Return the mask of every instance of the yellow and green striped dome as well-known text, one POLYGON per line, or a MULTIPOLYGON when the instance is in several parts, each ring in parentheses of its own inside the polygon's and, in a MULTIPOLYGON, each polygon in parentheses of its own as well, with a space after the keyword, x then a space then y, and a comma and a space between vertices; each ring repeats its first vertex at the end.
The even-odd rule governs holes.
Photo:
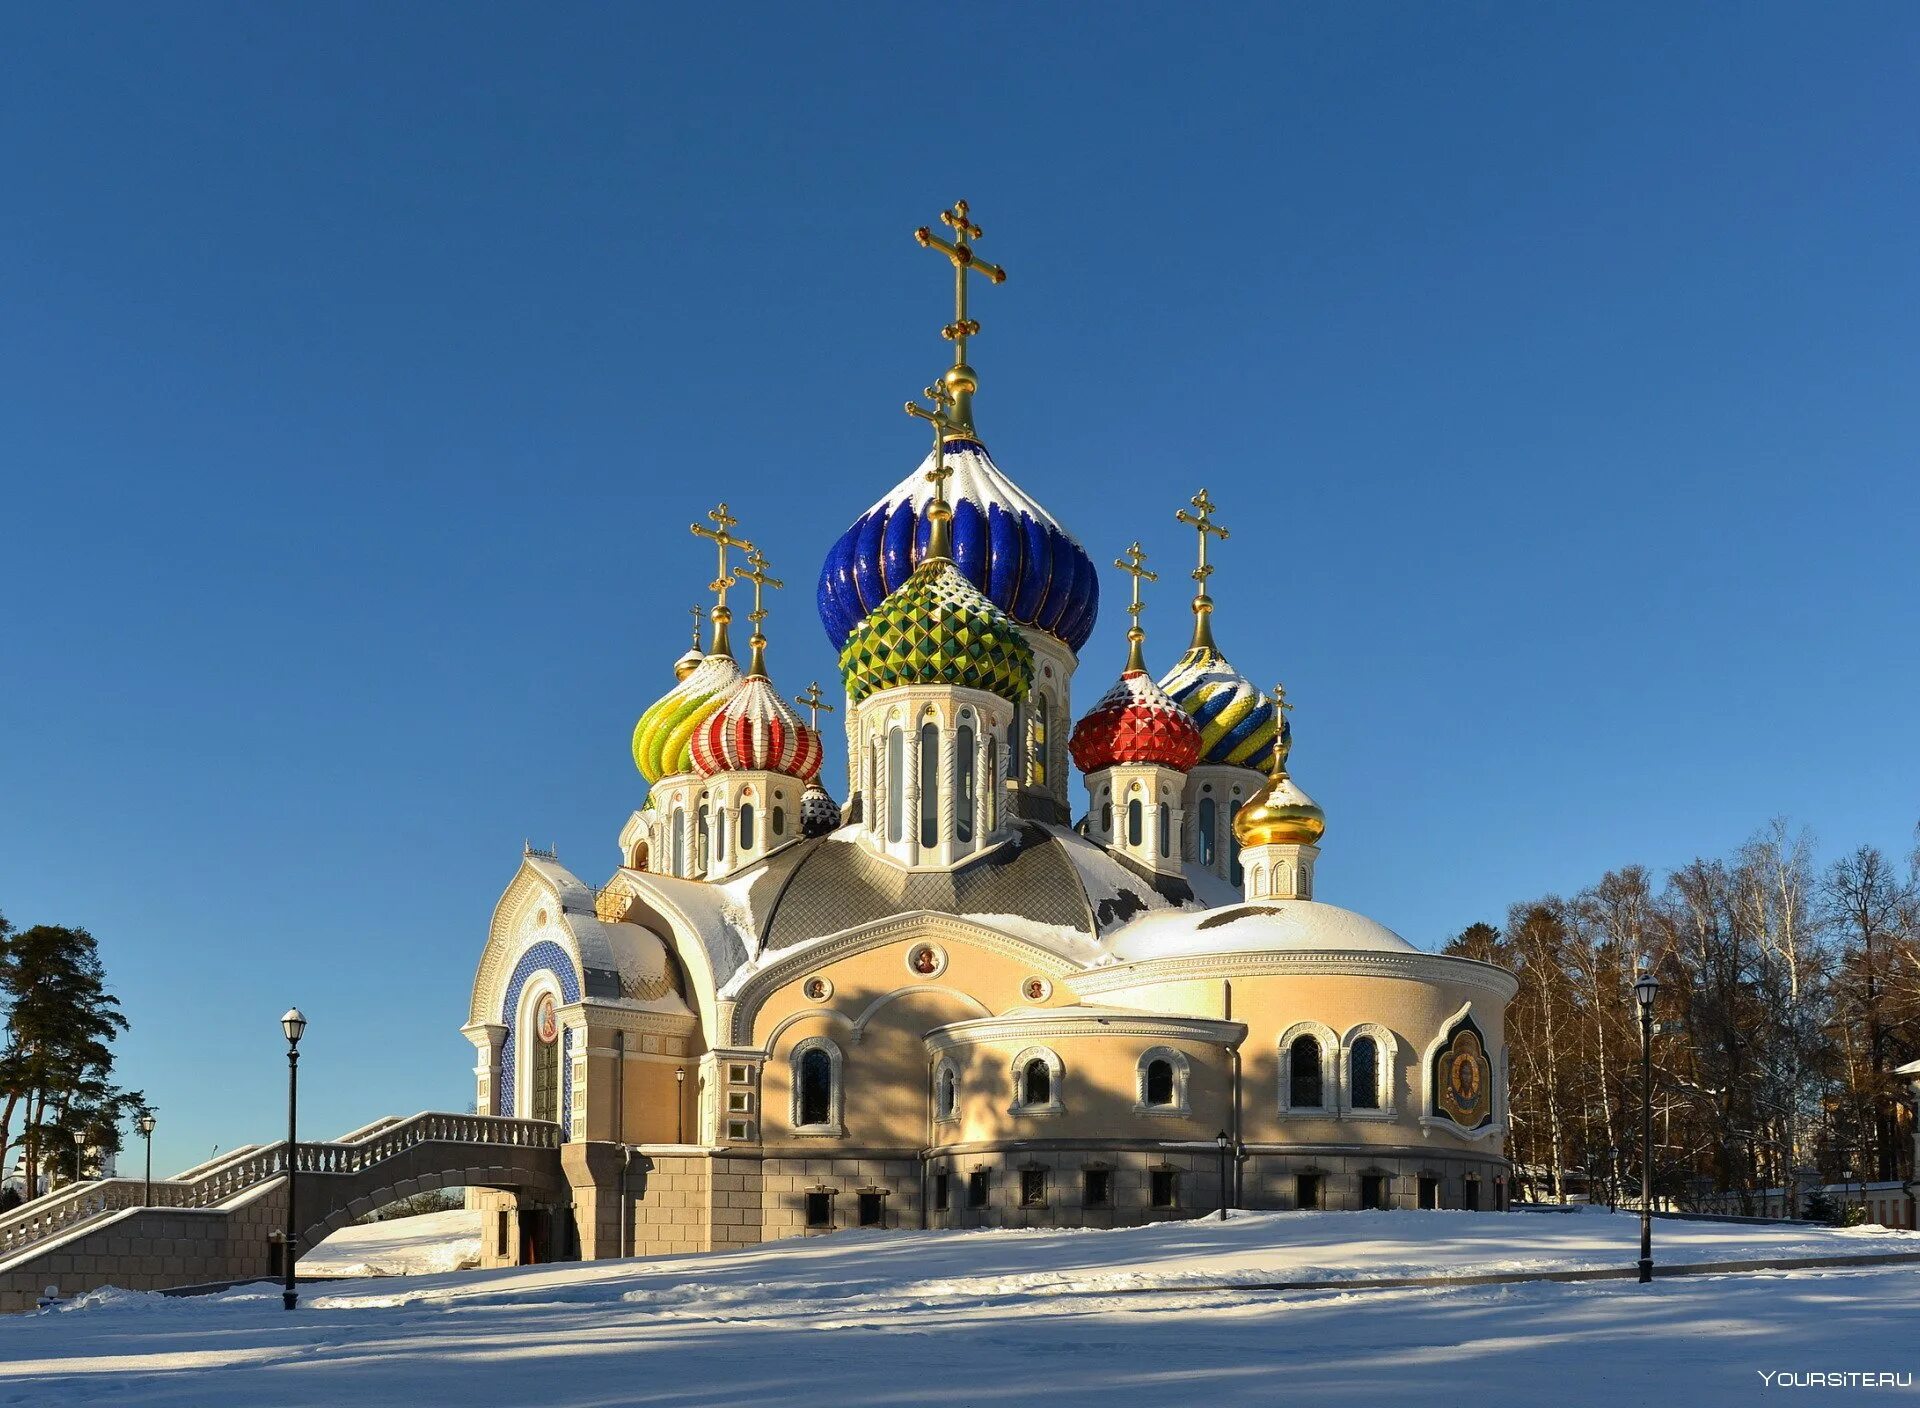
POLYGON ((725 705, 744 678, 738 664, 727 654, 710 654, 671 691, 643 713, 634 730, 632 748, 636 767, 651 785, 664 777, 694 771, 690 745, 696 728, 725 705))
POLYGON ((905 582, 853 628, 841 652, 840 665, 851 703, 857 704, 877 692, 901 686, 934 684, 979 689, 1018 703, 1027 694, 1034 672, 1033 652, 1015 622, 976 587, 946 556, 924 558, 905 582))

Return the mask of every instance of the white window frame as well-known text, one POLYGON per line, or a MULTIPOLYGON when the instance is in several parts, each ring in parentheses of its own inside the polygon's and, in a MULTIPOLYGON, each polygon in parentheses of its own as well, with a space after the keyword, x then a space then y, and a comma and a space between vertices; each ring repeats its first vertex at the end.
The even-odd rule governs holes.
POLYGON ((1397 1058, 1398 1040, 1390 1030, 1378 1023, 1362 1022, 1350 1028, 1341 1040, 1339 1062, 1340 1089, 1342 1098, 1342 1114, 1350 1119, 1388 1121, 1397 1117, 1398 1075, 1397 1058), (1354 1044, 1360 1037, 1370 1037, 1375 1041, 1378 1057, 1376 1076, 1378 1084, 1379 1108, 1373 1110, 1353 1106, 1351 1082, 1351 1057, 1354 1044))
POLYGON ((1279 1037, 1277 1110, 1280 1115, 1307 1118, 1337 1119, 1341 1116, 1343 1083, 1340 1065, 1341 1043, 1335 1033, 1322 1022, 1300 1021, 1285 1029, 1279 1037), (1300 1036, 1312 1036, 1317 1040, 1321 1055, 1322 1103, 1316 1106, 1294 1106, 1291 1102, 1292 1070, 1292 1045, 1300 1036))
POLYGON ((788 1055, 790 1092, 790 1126, 797 1137, 841 1138, 845 1136, 844 1115, 844 1056, 838 1044, 826 1036, 812 1036, 795 1043, 788 1055), (816 1049, 827 1051, 830 1064, 829 1118, 826 1122, 808 1125, 801 1122, 802 1087, 801 1080, 801 1062, 806 1053, 816 1049))
POLYGON ((1154 1046, 1143 1052, 1136 1064, 1136 1093, 1135 1114, 1159 1117, 1169 1116, 1183 1117, 1191 1114, 1189 1095, 1190 1061, 1186 1054, 1167 1046, 1154 1046), (1157 1060, 1166 1060, 1172 1068, 1172 1102, 1165 1105, 1149 1104, 1147 1098, 1147 1074, 1150 1064, 1157 1060))
POLYGON ((1030 1046, 1023 1049, 1014 1057, 1011 1067, 1012 1100, 1007 1111, 1014 1116, 1042 1117, 1063 1115, 1065 1111, 1063 1100, 1064 1065, 1057 1053, 1045 1046, 1030 1046), (1042 1060, 1049 1070, 1049 1100, 1043 1104, 1025 1104, 1024 1073, 1028 1064, 1035 1060, 1042 1060))

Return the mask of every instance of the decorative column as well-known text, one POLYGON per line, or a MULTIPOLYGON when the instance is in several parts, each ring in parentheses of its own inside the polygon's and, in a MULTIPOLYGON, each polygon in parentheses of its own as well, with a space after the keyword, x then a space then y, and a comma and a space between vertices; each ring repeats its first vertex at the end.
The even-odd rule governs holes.
POLYGON ((497 1115, 511 1112, 498 1109, 498 1093, 501 1051, 509 1028, 503 1024, 480 1022, 464 1026, 461 1031, 475 1046, 478 1059, 474 1072, 476 1080, 476 1110, 483 1115, 497 1115))

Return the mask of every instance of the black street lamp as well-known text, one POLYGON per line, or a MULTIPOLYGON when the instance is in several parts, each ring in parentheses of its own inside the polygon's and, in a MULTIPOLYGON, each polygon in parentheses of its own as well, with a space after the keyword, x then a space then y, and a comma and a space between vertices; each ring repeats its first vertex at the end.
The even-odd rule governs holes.
POLYGON ((1610 1212, 1617 1210, 1618 1185, 1620 1158, 1620 1151, 1617 1146, 1609 1148, 1608 1199, 1610 1212))
POLYGON ((686 1072, 684 1067, 677 1067, 675 1075, 676 1081, 677 1143, 685 1145, 684 1127, 685 1121, 684 1088, 686 1072))
POLYGON ((284 1309, 291 1311, 298 1305, 295 1288, 296 1224, 296 1180, 298 1156, 297 1135, 297 1047, 308 1023, 304 1016, 297 1007, 287 1010, 280 1022, 288 1043, 289 1079, 287 1153, 286 1224, 282 1255, 284 1309))
POLYGON ((145 1141, 145 1178, 143 1200, 143 1207, 152 1207, 152 1181, 151 1172, 152 1164, 151 1139, 155 1124, 154 1112, 150 1109, 142 1113, 137 1122, 137 1127, 145 1141))
POLYGON ((1634 987, 1634 994, 1639 1007, 1643 1058, 1641 1221, 1640 1237, 1639 1280, 1641 1284, 1651 1283, 1653 1275, 1651 1232, 1652 1129, 1651 1120, 1651 1042, 1653 1027, 1653 1009, 1659 986, 1652 972, 1650 959, 1643 955, 1640 961, 1640 971, 1634 987))
POLYGON ((1229 1200, 1228 1157, 1232 1147, 1232 1140, 1226 1131, 1222 1130, 1216 1136, 1219 1166, 1219 1220, 1226 1221, 1229 1200))

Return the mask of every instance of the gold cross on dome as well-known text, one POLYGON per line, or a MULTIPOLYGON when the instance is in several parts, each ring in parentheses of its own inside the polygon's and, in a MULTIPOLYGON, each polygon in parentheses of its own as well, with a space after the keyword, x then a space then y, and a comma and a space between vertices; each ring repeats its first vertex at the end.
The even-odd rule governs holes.
POLYGON ((727 558, 729 548, 752 549, 751 541, 733 535, 730 530, 739 524, 739 520, 731 515, 724 501, 706 515, 715 525, 712 529, 696 523, 690 525, 690 530, 694 535, 705 538, 715 543, 718 551, 718 574, 708 587, 719 596, 715 619, 718 620, 718 612, 726 609, 725 598, 731 579, 727 558))
POLYGON ((1007 277, 1004 269, 977 258, 973 252, 971 242, 982 237, 984 231, 970 219, 968 202, 961 200, 938 218, 954 233, 951 241, 935 233, 930 227, 922 226, 915 231, 915 238, 922 246, 938 250, 949 258, 955 270, 955 320, 942 330, 942 336, 955 344, 955 366, 965 365, 966 340, 979 332, 981 324, 967 317, 967 274, 971 271, 983 275, 993 284, 1003 283, 1007 277))
POLYGON ((816 680, 810 683, 806 692, 794 697, 794 702, 810 710, 810 726, 818 733, 818 715, 823 710, 830 713, 836 711, 834 706, 826 702, 820 683, 816 680))
POLYGON ((1275 708, 1276 732, 1273 761, 1271 775, 1280 776, 1285 775, 1285 766, 1291 746, 1290 727, 1286 715, 1294 710, 1294 705, 1287 700, 1285 684, 1275 684, 1273 692, 1273 701, 1275 708))
POLYGON ((732 575, 735 580, 753 584, 754 606, 747 618, 757 626, 768 615, 762 604, 762 588, 783 589, 786 583, 767 574, 766 570, 768 563, 757 547, 748 544, 746 552, 748 567, 734 567, 732 575))
POLYGON ((692 637, 692 647, 697 653, 701 650, 703 643, 703 628, 707 614, 706 609, 702 606, 697 604, 691 608, 691 614, 693 618, 692 637))
POLYGON ((1194 527, 1198 535, 1198 567, 1191 575, 1200 585, 1203 594, 1205 580, 1212 574, 1213 568, 1208 562, 1208 538, 1213 535, 1224 541, 1230 535, 1226 527, 1214 523, 1211 516, 1217 507, 1210 498, 1208 491, 1204 488, 1189 501, 1198 513, 1189 513, 1185 508, 1176 512, 1177 520, 1194 527))
POLYGON ((930 409, 914 401, 905 402, 904 408, 907 414, 928 421, 934 431, 933 465, 926 476, 934 486, 934 499, 944 503, 944 481, 953 474, 944 461, 944 442, 947 435, 959 429, 958 424, 948 414, 954 404, 954 397, 943 384, 937 382, 925 387, 922 394, 933 404, 930 409))
POLYGON ((1129 547, 1121 558, 1115 560, 1115 566, 1132 577, 1132 601, 1127 609, 1130 616, 1137 618, 1144 608, 1141 598, 1141 581, 1158 581, 1158 574, 1144 567, 1146 556, 1140 543, 1136 541, 1129 547))

